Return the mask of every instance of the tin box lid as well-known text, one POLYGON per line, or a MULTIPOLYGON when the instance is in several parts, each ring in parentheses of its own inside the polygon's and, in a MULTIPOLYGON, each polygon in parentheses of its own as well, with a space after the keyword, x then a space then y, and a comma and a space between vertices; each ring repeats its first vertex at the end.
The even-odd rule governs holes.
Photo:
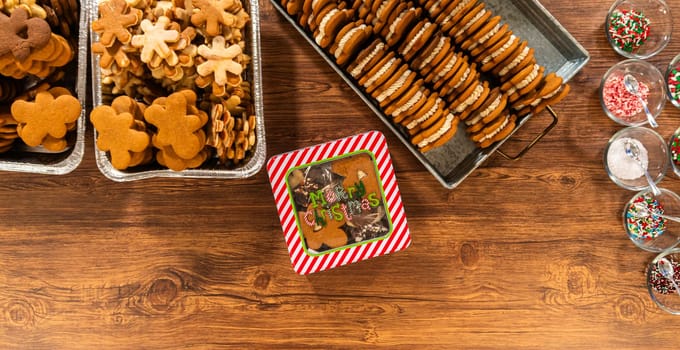
POLYGON ((401 250, 409 246, 411 241, 400 193, 384 135, 378 131, 369 132, 301 149, 271 157, 267 163, 267 169, 293 268, 298 274, 307 274, 340 266, 401 250))

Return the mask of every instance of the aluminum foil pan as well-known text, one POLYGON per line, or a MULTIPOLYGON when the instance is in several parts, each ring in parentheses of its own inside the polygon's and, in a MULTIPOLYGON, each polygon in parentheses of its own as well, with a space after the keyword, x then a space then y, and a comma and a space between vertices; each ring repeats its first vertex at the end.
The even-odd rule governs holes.
POLYGON ((65 66, 66 74, 63 80, 68 88, 74 92, 82 107, 81 114, 77 121, 75 130, 69 131, 67 138, 68 148, 61 152, 54 152, 48 151, 41 147, 27 147, 17 140, 13 149, 0 155, 0 170, 9 171, 46 174, 61 175, 69 173, 76 169, 83 159, 85 148, 84 144, 86 124, 86 96, 87 54, 88 46, 87 37, 88 31, 84 29, 88 27, 87 2, 79 2, 80 7, 79 12, 77 47, 74 60, 65 66))
MULTIPOLYGON (((94 145, 96 162, 99 169, 107 178, 116 181, 131 181, 157 177, 170 178, 206 178, 225 179, 248 178, 260 171, 266 160, 266 149, 261 74, 260 31, 259 5, 257 0, 249 0, 243 4, 250 16, 251 20, 247 27, 246 35, 247 39, 245 52, 251 56, 252 60, 248 71, 244 73, 244 79, 250 82, 256 120, 256 144, 248 157, 238 166, 226 166, 218 163, 216 159, 208 159, 200 168, 175 171, 162 167, 155 163, 124 170, 114 169, 106 152, 100 150, 94 145)), ((102 105, 103 98, 101 82, 101 73, 98 56, 91 53, 93 108, 102 105)), ((90 23, 98 18, 98 1, 90 1, 88 8, 90 23)), ((99 40, 99 35, 90 30, 90 45, 94 42, 99 40)), ((94 129, 94 140, 97 136, 97 131, 94 129)))

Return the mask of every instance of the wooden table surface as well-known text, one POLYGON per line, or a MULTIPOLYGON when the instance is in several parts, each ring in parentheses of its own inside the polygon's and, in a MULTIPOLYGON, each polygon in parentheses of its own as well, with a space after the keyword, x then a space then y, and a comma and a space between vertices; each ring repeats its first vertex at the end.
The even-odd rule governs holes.
MULTIPOLYGON (((647 294, 644 270, 655 255, 636 248, 624 233, 620 217, 623 204, 635 194, 611 183, 602 167, 603 149, 609 137, 622 128, 604 115, 598 99, 599 81, 608 67, 622 59, 608 46, 602 25, 610 1, 541 1, 545 6, 590 53, 591 62, 571 81, 572 93, 557 108, 559 124, 521 159, 513 162, 494 154, 454 190, 444 189, 269 3, 261 1, 262 54, 267 151, 268 156, 373 129, 386 133, 413 240, 412 245, 404 251, 309 276, 298 276, 291 267, 265 169, 247 180, 152 179, 125 183, 112 182, 101 175, 95 164, 91 129, 88 125, 87 151, 81 165, 71 174, 58 176, 3 172, 0 181, 0 349, 176 349, 180 348, 289 349, 297 348, 474 349, 519 348, 550 349, 646 349, 676 345, 680 319, 658 309, 647 294)), ((512 154, 550 122, 546 114, 531 119, 503 149, 512 154)), ((666 139, 680 123, 680 112, 668 104, 662 115, 659 131, 666 139)), ((661 68, 680 50, 680 24, 669 47, 649 61, 661 68)), ((670 172, 660 185, 680 193, 680 179, 670 172)), ((670 1, 673 12, 680 13, 680 4, 670 1)))

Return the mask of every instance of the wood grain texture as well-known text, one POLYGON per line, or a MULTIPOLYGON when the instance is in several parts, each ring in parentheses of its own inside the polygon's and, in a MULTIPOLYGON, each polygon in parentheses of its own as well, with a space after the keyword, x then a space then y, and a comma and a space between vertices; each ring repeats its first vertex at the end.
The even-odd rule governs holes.
MULTIPOLYGON (((654 255, 635 248, 625 235, 620 218, 623 205, 634 193, 619 188, 608 179, 602 164, 603 149, 609 137, 621 128, 603 114, 597 94, 600 80, 607 68, 622 59, 607 44, 602 24, 610 1, 541 1, 592 55, 592 60, 572 81, 572 93, 558 108, 559 124, 521 159, 512 163, 495 154, 454 190, 445 190, 267 1, 261 2, 262 59, 268 156, 377 128, 386 133, 414 243, 405 251, 306 277, 296 275, 291 268, 265 170, 246 180, 184 180, 154 179, 116 184, 99 173, 94 160, 93 142, 89 125, 85 160, 71 175, 51 176, 4 172, 0 179, 0 349, 371 349, 506 349, 642 349, 676 343, 680 320, 657 309, 647 295, 643 270, 654 255)), ((510 153, 524 146, 549 120, 544 117, 535 117, 502 148, 510 153)), ((680 112, 668 104, 660 120, 660 133, 667 138, 680 124, 680 112)), ((662 68, 680 49, 680 30, 677 25, 670 46, 649 61, 662 68)), ((669 173, 661 186, 680 192, 679 177, 669 173)), ((680 13, 679 4, 670 1, 673 13, 680 13)))

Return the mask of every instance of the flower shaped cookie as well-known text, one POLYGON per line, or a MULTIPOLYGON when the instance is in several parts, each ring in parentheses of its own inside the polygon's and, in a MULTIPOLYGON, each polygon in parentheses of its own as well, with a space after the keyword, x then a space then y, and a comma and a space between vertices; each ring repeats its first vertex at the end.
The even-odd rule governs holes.
POLYGON ((176 54, 168 45, 168 43, 176 43, 180 38, 180 33, 176 30, 167 30, 171 22, 168 17, 162 16, 154 23, 147 19, 145 19, 141 22, 140 27, 144 34, 136 35, 132 36, 131 45, 134 47, 141 48, 140 58, 143 62, 147 63, 151 62, 155 54, 164 59, 167 63, 174 66, 178 63, 178 58, 176 54))
POLYGON ((214 81, 219 85, 239 86, 242 81, 241 75, 243 71, 243 67, 240 61, 242 58, 242 48, 238 45, 234 44, 227 47, 225 38, 221 36, 216 36, 212 41, 212 46, 202 45, 198 47, 198 54, 207 60, 197 66, 197 71, 200 76, 207 76, 214 73, 214 81))

